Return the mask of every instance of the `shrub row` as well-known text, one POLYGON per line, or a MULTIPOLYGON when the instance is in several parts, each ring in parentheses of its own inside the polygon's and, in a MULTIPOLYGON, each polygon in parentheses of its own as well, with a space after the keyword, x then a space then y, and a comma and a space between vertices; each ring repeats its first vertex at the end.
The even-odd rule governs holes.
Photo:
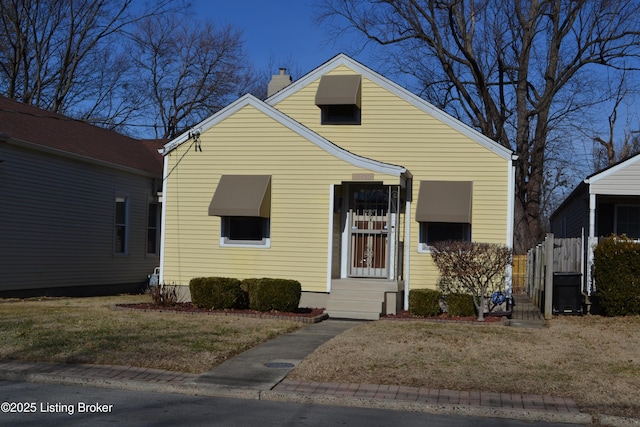
POLYGON ((452 293, 448 294, 443 298, 442 292, 430 289, 413 289, 409 291, 409 312, 414 315, 421 316, 435 316, 441 313, 441 306, 440 304, 443 299, 447 307, 447 311, 450 316, 458 317, 473 316, 476 314, 472 295, 468 294, 452 293))
POLYGON ((301 296, 301 285, 298 281, 286 279, 263 278, 259 279, 253 278, 241 281, 235 278, 217 277, 202 277, 192 279, 189 284, 192 302, 194 306, 209 309, 247 309, 262 311, 276 311, 291 312, 298 308, 301 296))
POLYGON ((596 294, 602 314, 609 316, 628 315, 635 315, 640 314, 640 243, 635 242, 623 236, 611 236, 600 242, 594 250, 594 277, 596 288, 596 294))

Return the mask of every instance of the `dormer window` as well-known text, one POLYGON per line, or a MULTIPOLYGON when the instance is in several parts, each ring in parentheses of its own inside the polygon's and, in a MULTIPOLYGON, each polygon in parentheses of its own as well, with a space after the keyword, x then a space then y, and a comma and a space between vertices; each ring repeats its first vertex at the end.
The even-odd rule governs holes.
POLYGON ((361 75, 326 75, 321 77, 315 100, 315 104, 321 109, 321 123, 324 125, 333 125, 354 124, 359 125, 361 122, 361 75))

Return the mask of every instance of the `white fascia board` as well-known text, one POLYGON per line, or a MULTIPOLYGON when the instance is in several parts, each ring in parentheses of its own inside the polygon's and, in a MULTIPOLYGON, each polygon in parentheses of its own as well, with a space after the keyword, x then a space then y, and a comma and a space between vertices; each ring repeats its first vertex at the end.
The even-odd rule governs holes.
POLYGON ((505 147, 421 98, 399 85, 356 61, 346 55, 341 53, 285 88, 265 100, 266 103, 273 106, 338 66, 345 66, 360 74, 440 121, 468 137, 498 155, 508 160, 514 160, 518 158, 511 149, 505 147))
MULTIPOLYGON (((584 181, 587 184, 591 184, 595 183, 600 180, 608 177, 615 174, 624 169, 640 161, 640 153, 630 158, 606 169, 600 172, 594 174, 586 178, 584 181)), ((589 185, 590 192, 591 194, 591 188, 589 185)))
MULTIPOLYGON (((399 177, 407 172, 404 167, 374 160, 354 154, 338 146, 271 106, 251 95, 247 94, 232 103, 218 112, 193 127, 202 134, 220 122, 224 120, 246 106, 250 105, 266 115, 290 129, 330 154, 355 166, 372 171, 399 177)), ((171 151, 189 140, 189 132, 185 132, 165 145, 160 154, 166 155, 171 151)))

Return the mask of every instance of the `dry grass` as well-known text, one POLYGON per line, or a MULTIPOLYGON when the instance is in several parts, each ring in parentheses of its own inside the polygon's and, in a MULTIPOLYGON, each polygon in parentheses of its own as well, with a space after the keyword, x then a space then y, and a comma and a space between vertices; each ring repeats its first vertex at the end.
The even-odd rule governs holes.
MULTIPOLYGON (((498 324, 452 324, 407 320, 370 322, 356 327, 327 342, 295 368, 289 378, 314 381, 394 384, 463 390, 478 390, 540 394, 573 397, 584 411, 640 418, 640 404, 637 399, 640 388, 640 317, 612 318, 586 317, 562 317, 552 320, 548 328, 538 330, 505 327, 498 324)), ((295 330, 301 324, 282 320, 111 310, 111 304, 140 302, 148 298, 139 295, 80 299, 0 300, 0 358, 77 363, 113 364, 148 367, 196 373, 203 372, 240 352, 277 335, 295 330)))
POLYGON ((155 368, 195 373, 204 372, 243 351, 278 335, 292 331, 300 327, 299 323, 280 320, 255 319, 236 316, 216 316, 112 310, 111 306, 116 303, 150 302, 149 297, 139 295, 95 298, 63 298, 35 300, 0 300, 0 358, 10 359, 75 363, 110 364, 155 368))
POLYGON ((505 327, 500 325, 473 325, 433 323, 421 321, 383 321, 364 324, 348 331, 325 344, 303 362, 290 374, 290 378, 315 381, 394 384, 460 390, 472 390, 539 394, 572 397, 584 411, 615 415, 640 417, 640 404, 637 399, 640 388, 640 317, 612 318, 586 317, 563 317, 552 320, 548 328, 538 330, 505 327))

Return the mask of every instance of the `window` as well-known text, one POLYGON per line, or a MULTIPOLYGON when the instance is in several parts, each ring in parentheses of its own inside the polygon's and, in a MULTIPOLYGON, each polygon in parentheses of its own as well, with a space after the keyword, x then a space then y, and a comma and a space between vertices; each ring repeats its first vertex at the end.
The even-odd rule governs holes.
POLYGON ((420 225, 420 243, 424 251, 435 242, 452 240, 450 241, 471 241, 471 224, 465 223, 430 222, 422 222, 420 225))
POLYGON ((116 197, 115 202, 115 219, 114 252, 117 254, 127 254, 127 231, 128 199, 124 197, 116 197))
POLYGON ((159 220, 159 205, 156 203, 150 203, 148 206, 147 238, 147 254, 158 254, 158 242, 159 220))
POLYGON ((221 225, 220 246, 249 246, 270 247, 271 178, 271 175, 222 175, 209 206, 209 215, 221 217, 221 225))
POLYGON ((422 252, 428 252, 431 245, 439 241, 471 241, 472 229, 471 225, 472 213, 473 183, 469 181, 421 181, 416 210, 416 220, 420 223, 419 234, 419 243, 418 250, 422 252))
POLYGON ((361 124, 361 81, 362 79, 360 75, 326 75, 321 77, 316 94, 315 103, 321 110, 321 124, 326 125, 357 125, 361 124))
POLYGON ((624 234, 631 238, 638 239, 640 238, 640 205, 617 205, 616 208, 615 223, 615 233, 619 235, 624 234))
POLYGON ((355 105, 328 105, 321 107, 321 122, 323 125, 332 124, 361 124, 361 110, 355 105))
POLYGON ((228 216, 222 218, 222 233, 221 244, 226 245, 231 245, 235 244, 244 245, 267 245, 269 241, 269 219, 258 217, 244 217, 228 216))

